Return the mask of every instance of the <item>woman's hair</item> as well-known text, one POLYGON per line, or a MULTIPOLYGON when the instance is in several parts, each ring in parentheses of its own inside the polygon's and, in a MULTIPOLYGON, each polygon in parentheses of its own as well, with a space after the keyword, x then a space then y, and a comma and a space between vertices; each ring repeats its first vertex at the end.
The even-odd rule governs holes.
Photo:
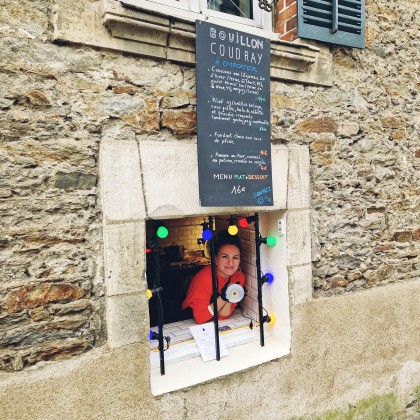
POLYGON ((223 230, 218 233, 217 239, 215 245, 215 254, 217 255, 220 249, 223 245, 235 245, 240 251, 240 241, 238 236, 236 235, 230 235, 227 230, 223 230))

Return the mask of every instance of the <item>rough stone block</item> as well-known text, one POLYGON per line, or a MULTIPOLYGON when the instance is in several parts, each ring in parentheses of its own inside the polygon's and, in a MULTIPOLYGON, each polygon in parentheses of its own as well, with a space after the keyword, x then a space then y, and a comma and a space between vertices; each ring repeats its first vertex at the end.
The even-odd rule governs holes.
POLYGON ((291 267, 289 272, 290 280, 292 284, 292 298, 294 304, 299 304, 307 302, 312 299, 312 268, 310 264, 296 267, 291 267))
POLYGON ((287 209, 309 208, 310 204, 310 182, 309 171, 310 167, 309 152, 306 147, 291 148, 289 152, 289 164, 288 181, 287 204, 287 209))
POLYGON ((97 176, 94 174, 89 174, 81 172, 67 173, 60 172, 56 174, 55 183, 55 187, 69 191, 74 190, 87 190, 93 188, 96 184, 97 180, 97 176))
POLYGON ((283 146, 278 146, 272 145, 271 149, 272 165, 272 171, 273 193, 274 205, 276 208, 285 209, 287 205, 287 197, 288 165, 289 153, 288 149, 283 146))
POLYGON ((310 219, 310 210, 304 210, 302 211, 296 211, 288 212, 287 217, 287 225, 288 227, 286 232, 288 245, 287 250, 287 255, 288 265, 294 265, 311 264, 311 242, 310 219))
POLYGON ((338 126, 334 119, 327 117, 321 118, 311 118, 304 120, 298 124, 295 128, 296 131, 308 132, 317 133, 327 133, 336 131, 338 126))
POLYGON ((109 225, 104 227, 105 274, 107 292, 108 296, 137 292, 141 292, 145 289, 144 278, 144 271, 145 269, 143 256, 145 252, 144 245, 145 241, 144 222, 109 225))
POLYGON ((101 184, 103 210, 105 222, 112 221, 136 220, 145 218, 145 205, 143 197, 139 155, 136 142, 134 141, 105 141, 101 144, 100 153, 100 162, 101 184))
POLYGON ((167 110, 163 111, 162 118, 162 127, 171 130, 175 134, 183 135, 184 134, 194 134, 196 131, 196 112, 192 110, 184 109, 179 110, 167 110))
POLYGON ((138 293, 139 294, 133 294, 121 296, 112 296, 107 299, 107 317, 108 339, 108 343, 111 348, 120 347, 126 345, 145 341, 145 329, 144 324, 149 322, 145 310, 147 308, 146 295, 138 293), (141 328, 142 324, 144 328, 141 328))
POLYGON ((45 305, 49 303, 74 301, 84 296, 85 292, 79 286, 75 285, 58 283, 56 284, 45 284, 24 286, 9 293, 1 306, 10 313, 18 312, 24 309, 30 309, 45 305))

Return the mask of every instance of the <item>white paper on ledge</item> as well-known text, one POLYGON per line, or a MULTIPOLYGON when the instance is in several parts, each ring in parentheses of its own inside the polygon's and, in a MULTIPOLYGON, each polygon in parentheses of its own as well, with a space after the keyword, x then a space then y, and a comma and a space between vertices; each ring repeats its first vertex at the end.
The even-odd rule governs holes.
MULTIPOLYGON (((196 342, 201 355, 204 362, 217 359, 216 358, 215 337, 214 324, 211 322, 200 325, 190 326, 190 330, 196 342)), ((220 336, 219 337, 220 357, 224 357, 229 355, 228 351, 220 336)))

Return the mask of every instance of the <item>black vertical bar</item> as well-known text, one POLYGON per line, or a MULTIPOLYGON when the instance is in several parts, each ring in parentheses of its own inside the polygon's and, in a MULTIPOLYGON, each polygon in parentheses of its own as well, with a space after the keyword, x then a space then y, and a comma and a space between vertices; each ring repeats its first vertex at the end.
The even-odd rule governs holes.
POLYGON ((216 360, 220 362, 220 352, 219 335, 218 312, 217 302, 218 292, 217 277, 215 261, 215 252, 214 235, 215 233, 213 229, 213 218, 211 215, 209 218, 209 227, 212 233, 212 237, 210 240, 211 264, 213 294, 212 298, 213 306, 214 317, 213 318, 215 334, 215 340, 216 360))
MULTIPOLYGON (((157 290, 156 295, 156 299, 158 318, 158 345, 160 360, 160 371, 161 375, 165 375, 164 353, 163 332, 163 311, 160 293, 161 282, 160 279, 160 253, 158 239, 157 234, 155 237, 155 257, 156 263, 155 276, 155 280, 154 285, 157 290)), ((155 232, 157 227, 155 223, 155 232)))
POLYGON ((331 31, 332 33, 336 33, 338 30, 338 0, 332 0, 332 26, 331 31))
POLYGON ((255 231, 256 253, 257 282, 258 292, 257 298, 258 300, 259 317, 260 337, 260 344, 263 348, 264 344, 264 320, 263 316, 262 295, 262 281, 261 270, 260 251, 260 247, 261 243, 260 239, 261 237, 259 229, 259 213, 254 213, 255 221, 255 231))

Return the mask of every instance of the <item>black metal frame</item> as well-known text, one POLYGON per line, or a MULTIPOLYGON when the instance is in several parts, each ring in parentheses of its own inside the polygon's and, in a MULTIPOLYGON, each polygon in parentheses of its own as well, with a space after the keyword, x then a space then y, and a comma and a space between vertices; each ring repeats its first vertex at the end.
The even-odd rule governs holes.
POLYGON ((265 345, 264 340, 264 321, 262 299, 262 285, 263 283, 261 273, 260 247, 263 242, 261 240, 261 236, 259 228, 259 213, 254 213, 255 231, 256 255, 257 281, 257 290, 258 310, 259 308, 258 314, 259 318, 260 338, 260 344, 262 347, 265 345))
POLYGON ((212 288, 213 296, 212 294, 213 310, 214 315, 213 319, 215 335, 215 342, 216 360, 220 362, 220 341, 219 334, 218 311, 217 303, 218 293, 218 284, 216 268, 215 263, 215 245, 214 240, 215 232, 213 224, 214 222, 212 215, 209 218, 209 228, 212 232, 212 236, 210 240, 210 251, 211 261, 212 283, 212 288))
MULTIPOLYGON (((215 342, 216 360, 220 362, 220 340, 219 333, 218 310, 217 304, 218 292, 217 275, 215 261, 215 240, 214 217, 209 215, 209 228, 213 234, 210 240, 210 251, 212 279, 212 299, 214 315, 213 320, 215 335, 215 342)), ((155 247, 154 251, 157 264, 156 265, 154 284, 154 294, 158 301, 158 346, 160 362, 160 371, 161 375, 165 375, 164 351, 164 338, 163 331, 164 317, 160 294, 161 288, 160 269, 160 254, 157 237, 154 237, 155 247)), ((264 241, 260 234, 259 221, 259 214, 255 212, 253 218, 255 229, 256 259, 258 296, 257 296, 259 311, 258 311, 260 334, 260 344, 262 348, 265 344, 264 339, 264 323, 267 317, 263 316, 262 293, 262 287, 263 281, 261 267, 260 246, 264 241)), ((155 232, 159 224, 155 223, 155 232)))
MULTIPOLYGON (((164 322, 163 311, 161 300, 160 291, 162 290, 161 286, 160 275, 161 268, 160 267, 160 254, 158 238, 155 234, 154 243, 155 241, 155 248, 154 250, 156 262, 155 278, 154 280, 155 294, 158 301, 157 305, 158 319, 158 345, 160 364, 160 371, 161 375, 165 375, 164 350, 164 345, 163 338, 164 340, 163 331, 163 326, 164 322)), ((158 230, 157 229, 158 225, 156 222, 154 225, 154 231, 158 230)))

